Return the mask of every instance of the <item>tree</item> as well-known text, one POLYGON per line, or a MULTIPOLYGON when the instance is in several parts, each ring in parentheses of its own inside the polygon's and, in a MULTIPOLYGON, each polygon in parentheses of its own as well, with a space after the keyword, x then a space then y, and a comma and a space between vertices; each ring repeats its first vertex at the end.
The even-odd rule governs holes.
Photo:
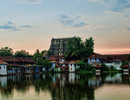
POLYGON ((6 47, 3 48, 3 46, 0 50, 0 56, 13 56, 13 52, 12 48, 6 47))
POLYGON ((52 65, 48 59, 46 59, 43 61, 43 65, 41 66, 45 67, 45 68, 48 72, 49 69, 49 67, 50 69, 52 65))
POLYGON ((26 50, 19 50, 21 51, 16 51, 14 55, 14 57, 31 57, 33 56, 29 55, 28 51, 27 53, 26 50))
POLYGON ((68 59, 74 59, 72 60, 77 59, 81 59, 86 62, 87 62, 87 57, 89 57, 92 53, 93 55, 94 41, 92 37, 91 36, 88 40, 87 38, 85 42, 84 43, 80 37, 77 37, 69 39, 67 45, 67 49, 65 53, 65 54, 66 59, 70 60, 68 59))
POLYGON ((130 53, 128 56, 128 60, 130 60, 130 53))
POLYGON ((128 61, 124 61, 121 66, 121 68, 125 65, 129 65, 129 62, 128 61))
POLYGON ((33 61, 34 59, 37 63, 39 59, 42 59, 43 55, 43 54, 39 52, 39 49, 37 49, 33 56, 33 61))
POLYGON ((106 71, 110 70, 109 69, 103 62, 101 65, 101 70, 106 71))

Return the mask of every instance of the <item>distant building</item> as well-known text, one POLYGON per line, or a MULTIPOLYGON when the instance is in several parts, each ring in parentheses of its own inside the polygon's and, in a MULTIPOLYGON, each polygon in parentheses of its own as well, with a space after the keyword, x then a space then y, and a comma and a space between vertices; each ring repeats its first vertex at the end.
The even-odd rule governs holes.
MULTIPOLYGON (((2 60, 4 59, 0 59, 0 75, 7 75, 7 63, 2 60)), ((0 80, 1 80, 1 79, 0 78, 0 80)))
POLYGON ((66 38, 52 38, 51 41, 50 50, 53 54, 54 55, 64 55, 65 52, 67 48, 67 43, 70 38, 75 38, 75 35, 74 37, 66 38))

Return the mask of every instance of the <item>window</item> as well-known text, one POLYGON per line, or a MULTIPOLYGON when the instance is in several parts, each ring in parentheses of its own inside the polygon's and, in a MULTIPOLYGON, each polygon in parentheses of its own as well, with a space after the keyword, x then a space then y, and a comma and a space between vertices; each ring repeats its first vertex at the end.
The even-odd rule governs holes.
POLYGON ((0 68, 1 70, 1 65, 0 68))
POLYGON ((73 65, 71 64, 70 64, 71 66, 73 65))
POLYGON ((71 69, 72 71, 72 68, 71 69))
POLYGON ((5 65, 4 68, 5 70, 5 65))

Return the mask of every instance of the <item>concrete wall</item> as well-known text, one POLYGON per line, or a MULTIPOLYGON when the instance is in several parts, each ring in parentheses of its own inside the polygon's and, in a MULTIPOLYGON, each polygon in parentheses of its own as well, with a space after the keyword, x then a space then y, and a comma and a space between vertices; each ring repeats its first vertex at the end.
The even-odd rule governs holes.
POLYGON ((0 65, 1 69, 0 70, 0 75, 7 75, 7 65, 0 65))
POLYGON ((75 65, 73 64, 69 64, 69 72, 75 72, 75 65))
POLYGON ((65 60, 63 59, 59 59, 59 63, 64 63, 65 60))

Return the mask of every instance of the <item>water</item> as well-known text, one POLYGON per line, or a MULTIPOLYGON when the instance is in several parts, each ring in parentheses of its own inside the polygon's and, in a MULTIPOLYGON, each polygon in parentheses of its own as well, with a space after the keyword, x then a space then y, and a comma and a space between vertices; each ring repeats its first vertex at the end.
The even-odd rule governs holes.
POLYGON ((0 100, 130 100, 130 77, 128 76, 124 76, 120 73, 116 74, 102 74, 101 76, 97 76, 89 74, 79 74, 72 73, 68 74, 39 74, 31 75, 7 76, 1 76, 0 79, 0 100))

